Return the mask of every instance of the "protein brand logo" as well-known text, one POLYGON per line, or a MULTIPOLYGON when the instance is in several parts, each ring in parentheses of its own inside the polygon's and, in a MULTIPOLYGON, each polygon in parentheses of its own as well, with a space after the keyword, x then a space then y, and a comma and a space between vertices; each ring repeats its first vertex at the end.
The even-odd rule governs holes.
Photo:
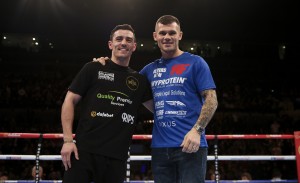
POLYGON ((171 74, 172 75, 176 74, 177 75, 181 75, 186 69, 190 64, 177 64, 173 66, 172 66, 170 75, 171 74))
POLYGON ((181 84, 179 85, 184 84, 185 80, 187 80, 187 78, 179 77, 173 77, 171 78, 159 80, 153 81, 152 80, 151 85, 152 87, 161 86, 170 85, 179 84, 181 84))

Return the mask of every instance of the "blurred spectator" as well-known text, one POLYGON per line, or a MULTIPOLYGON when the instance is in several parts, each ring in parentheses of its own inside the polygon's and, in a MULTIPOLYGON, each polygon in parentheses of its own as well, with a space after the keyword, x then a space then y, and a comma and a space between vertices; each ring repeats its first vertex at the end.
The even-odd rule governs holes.
POLYGON ((275 181, 281 181, 282 179, 281 178, 282 174, 281 173, 278 169, 274 169, 272 175, 272 179, 270 180, 275 181))
POLYGON ((252 180, 252 177, 250 173, 248 172, 243 172, 241 175, 241 180, 252 180))
POLYGON ((274 120, 270 127, 272 135, 273 134, 279 134, 280 125, 278 121, 276 120, 274 120))
POLYGON ((33 180, 36 180, 36 175, 38 174, 40 180, 42 180, 44 176, 43 167, 41 166, 35 167, 37 166, 33 166, 31 170, 31 175, 33 180))
POLYGON ((8 173, 5 172, 1 173, 0 171, 0 183, 5 182, 5 180, 9 180, 8 177, 8 173))

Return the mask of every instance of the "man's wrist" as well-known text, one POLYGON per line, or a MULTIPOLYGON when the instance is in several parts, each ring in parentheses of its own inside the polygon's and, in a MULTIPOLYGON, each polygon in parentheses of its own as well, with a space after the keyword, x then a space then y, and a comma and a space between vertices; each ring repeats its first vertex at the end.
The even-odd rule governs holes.
POLYGON ((76 140, 64 140, 64 143, 76 143, 76 140))
POLYGON ((196 130, 200 135, 204 133, 205 128, 198 124, 196 124, 192 127, 196 129, 196 130))
POLYGON ((76 143, 76 141, 72 138, 63 138, 64 143, 76 143))

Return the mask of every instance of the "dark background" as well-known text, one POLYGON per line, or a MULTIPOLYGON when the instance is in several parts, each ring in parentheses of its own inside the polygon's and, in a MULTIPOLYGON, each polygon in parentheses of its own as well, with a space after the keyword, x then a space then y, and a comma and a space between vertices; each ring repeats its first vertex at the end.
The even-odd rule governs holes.
MULTIPOLYGON (((138 41, 144 39, 152 40, 155 22, 161 15, 172 14, 179 18, 184 34, 182 44, 186 40, 194 40, 203 44, 216 42, 221 45, 230 45, 230 52, 221 52, 212 56, 198 50, 196 54, 202 55, 209 65, 216 83, 219 106, 207 129, 207 134, 292 134, 300 129, 300 125, 299 44, 299 1, 292 0, 128 0, 2 0, 0 8, 0 33, 1 37, 0 56, 0 132, 61 133, 60 110, 68 86, 80 68, 94 57, 110 55, 107 43, 111 29, 118 24, 129 23, 134 27, 138 41), (38 37, 40 44, 37 50, 34 45, 29 49, 6 45, 7 41, 2 38, 7 35, 31 37, 38 37), (286 46, 284 57, 280 58, 279 47, 286 46), (50 42, 54 44, 53 50, 46 45, 50 42)), ((271 179, 273 171, 279 169, 284 179, 297 179, 295 161, 233 161, 222 161, 219 166, 222 179, 238 180, 242 172, 250 172, 254 179, 271 179)), ((284 140, 271 140, 234 140, 219 141, 219 155, 295 155, 294 139, 284 140)), ((37 143, 32 139, 0 139, 0 154, 35 154, 37 143)), ((33 161, 0 161, 0 174, 8 174, 11 179, 28 179, 33 161)), ((130 66, 138 70, 161 55, 159 50, 143 51, 138 49, 132 56, 130 66)), ((64 171, 60 161, 42 161, 45 171, 45 179, 61 179, 64 171)), ((154 117, 141 107, 136 134, 151 134, 152 123, 144 123, 154 117)), ((61 147, 61 139, 44 140, 41 154, 59 154, 61 147)), ((151 178, 151 169, 150 162, 136 162, 131 167, 133 175, 147 176, 151 178)), ((150 142, 133 141, 132 154, 150 154, 150 142)), ((214 169, 214 162, 209 161, 207 180, 214 169)), ((209 155, 214 155, 214 141, 209 141, 209 155)), ((79 119, 76 115, 75 123, 79 119)))
POLYGON ((93 50, 99 50, 106 44, 110 31, 116 24, 129 23, 134 27, 138 38, 147 38, 152 39, 152 33, 154 29, 155 22, 160 15, 169 14, 174 15, 180 19, 185 39, 210 40, 238 42, 280 43, 299 44, 299 20, 298 1, 292 0, 195 0, 150 0, 80 0, 11 0, 1 2, 0 13, 0 32, 37 34, 48 39, 60 46, 67 47, 70 49, 93 50))

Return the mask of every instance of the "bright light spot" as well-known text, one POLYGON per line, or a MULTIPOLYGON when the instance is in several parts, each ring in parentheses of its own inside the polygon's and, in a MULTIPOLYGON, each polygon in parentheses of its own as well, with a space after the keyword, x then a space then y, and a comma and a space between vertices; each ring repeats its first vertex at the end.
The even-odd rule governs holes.
POLYGON ((3 39, 7 39, 6 35, 5 37, 4 35, 3 39))
POLYGON ((37 39, 33 37, 32 40, 35 41, 37 39))
POLYGON ((189 49, 193 51, 195 49, 192 47, 189 49))
POLYGON ((142 47, 145 45, 141 44, 141 48, 142 47))
POLYGON ((39 45, 39 43, 37 42, 35 42, 35 45, 39 45))

